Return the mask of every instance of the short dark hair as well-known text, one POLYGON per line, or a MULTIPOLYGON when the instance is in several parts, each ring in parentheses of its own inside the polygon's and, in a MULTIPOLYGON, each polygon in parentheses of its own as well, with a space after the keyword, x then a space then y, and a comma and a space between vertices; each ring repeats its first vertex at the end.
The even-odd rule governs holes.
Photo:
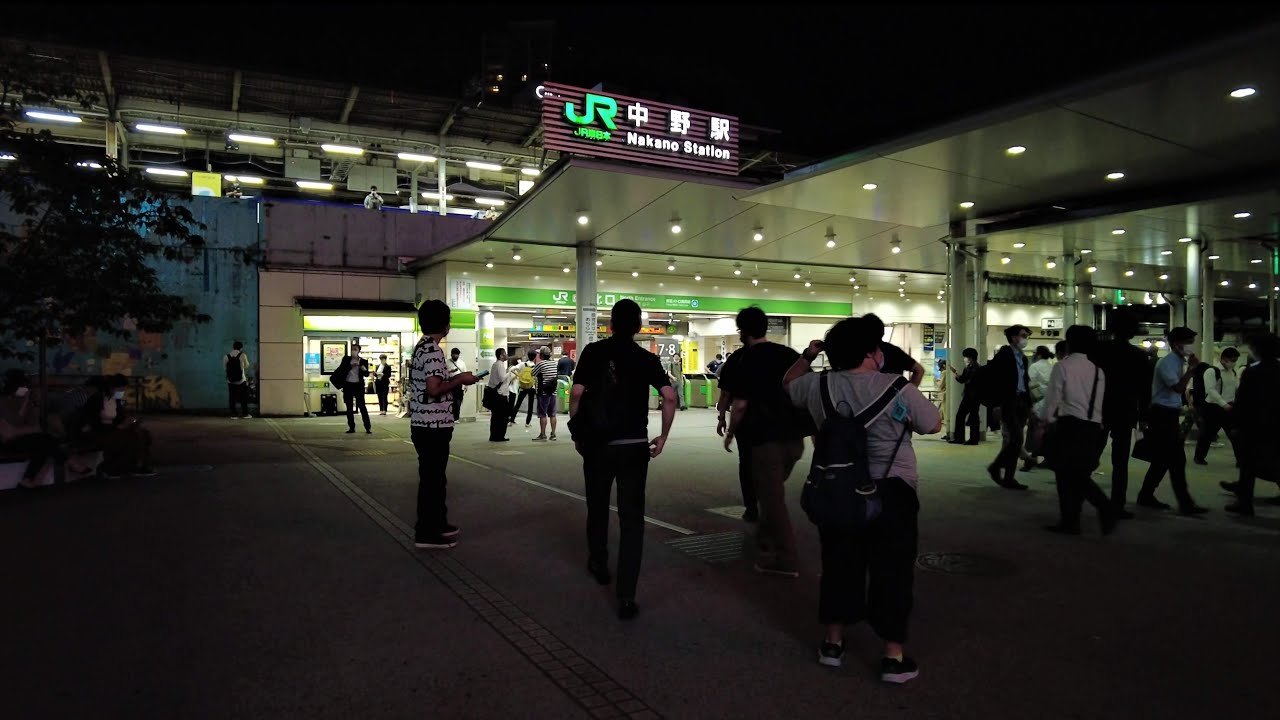
POLYGON ((237 340, 233 342, 233 350, 242 350, 244 346, 242 342, 237 340))
POLYGON ((966 358, 970 358, 974 360, 978 360, 978 351, 974 348, 970 347, 966 348, 962 351, 962 356, 966 358))
POLYGON ((1109 325, 1112 336, 1121 339, 1127 340, 1131 339, 1138 334, 1138 322, 1134 316, 1128 312, 1117 312, 1112 315, 1109 325))
POLYGON ((1233 361, 1238 359, 1240 355, 1239 351, 1234 347, 1229 347, 1224 349, 1221 354, 1224 359, 1232 360, 1233 361))
POLYGON ((1039 358, 1046 359, 1053 357, 1053 353, 1047 346, 1041 345, 1036 347, 1034 354, 1039 358))
POLYGON ((1075 354, 1087 354, 1093 350, 1097 337, 1096 331, 1091 327, 1084 325, 1072 325, 1066 331, 1065 336, 1068 352, 1075 354))
POLYGON ((1065 355, 1067 353, 1071 351, 1071 345, 1065 340, 1060 340, 1055 345, 1055 354, 1065 355))
POLYGON ((527 359, 531 361, 535 359, 538 355, 537 350, 531 350, 527 352, 527 359))
POLYGON ((495 357, 500 360, 505 358, 507 353, 505 348, 498 348, 495 352, 495 357))
POLYGON ((552 354, 549 348, 544 347, 540 349, 539 354, 542 360, 549 360, 552 354))
POLYGON ((715 357, 717 358, 715 359, 721 360, 723 359, 723 355, 719 353, 717 353, 715 357))
POLYGON ((1172 344, 1176 343, 1180 344, 1194 341, 1198 333, 1186 327, 1174 327, 1167 334, 1168 341, 1172 344))
POLYGON ((427 334, 436 334, 449 329, 451 312, 449 306, 439 300, 427 300, 418 307, 418 316, 419 324, 423 332, 427 334))
POLYGON ((451 355, 460 355, 461 351, 459 347, 453 347, 451 350, 451 355))
POLYGON ((387 356, 385 353, 379 355, 379 359, 384 360, 386 360, 387 356))
POLYGON ((1270 332, 1259 332, 1249 336, 1246 343, 1253 351, 1256 360, 1263 361, 1272 361, 1280 357, 1280 337, 1270 332))
POLYGON ((619 300, 612 308, 610 316, 612 330, 614 335, 633 336, 640 331, 642 315, 640 307, 635 301, 628 299, 619 300))
POLYGON ((740 310, 736 317, 736 325, 740 332, 750 338, 758 339, 766 336, 768 328, 768 318, 764 311, 757 306, 751 306, 740 310))
POLYGON ((370 186, 371 190, 375 191, 377 190, 377 186, 376 185, 372 185, 370 186))
POLYGON ((1030 330, 1025 326, 1020 324, 1016 324, 1005 329, 1004 334, 1006 338, 1006 341, 1012 341, 1014 337, 1024 332, 1030 334, 1030 330))
POLYGON ((824 350, 833 368, 841 370, 859 367, 868 355, 878 348, 881 338, 876 333, 877 325, 883 327, 878 318, 871 320, 864 316, 847 318, 836 323, 827 333, 824 340, 824 350))
POLYGON ((871 330, 876 336, 877 341, 883 341, 885 325, 883 321, 875 313, 868 313, 861 316, 864 321, 868 323, 871 330))

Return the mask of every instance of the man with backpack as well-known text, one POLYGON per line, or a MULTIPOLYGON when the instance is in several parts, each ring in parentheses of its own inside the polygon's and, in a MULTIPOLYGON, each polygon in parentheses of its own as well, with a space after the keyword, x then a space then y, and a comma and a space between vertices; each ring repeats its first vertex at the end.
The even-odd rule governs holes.
POLYGON ((1026 490, 1027 486, 1017 481, 1014 476, 1018 460, 1024 449, 1025 431, 1031 407, 1030 384, 1027 359, 1024 353, 1031 332, 1024 325, 1013 325, 1004 331, 1008 344, 1000 349, 980 374, 980 392, 984 405, 998 409, 997 415, 1002 431, 1002 448, 987 470, 993 482, 1006 489, 1026 490))
POLYGON ((540 434, 532 440, 536 442, 551 441, 557 440, 556 430, 557 424, 557 392, 558 386, 557 365, 551 361, 551 351, 549 347, 543 346, 539 351, 540 361, 533 366, 532 373, 535 382, 538 414, 540 425, 540 434), (550 422, 551 432, 549 438, 547 434, 548 421, 550 422))
POLYGON ((588 514, 587 521, 588 571, 601 586, 612 582, 608 560, 608 530, 612 484, 617 480, 617 505, 620 527, 616 590, 619 619, 632 620, 639 614, 635 599, 641 560, 644 529, 645 486, 649 461, 661 455, 675 416, 676 395, 657 356, 639 347, 633 340, 641 325, 641 308, 633 300, 621 300, 611 309, 611 337, 588 345, 581 352, 571 394, 570 429, 577 451, 583 458, 588 514), (648 433, 649 387, 656 389, 661 397, 662 434, 650 441, 648 433))
POLYGON ((243 343, 237 340, 233 344, 233 350, 224 357, 224 367, 228 386, 230 413, 232 418, 252 418, 248 408, 249 398, 249 391, 247 374, 250 365, 247 356, 243 351, 243 343), (240 407, 241 412, 237 413, 237 403, 240 407))
POLYGON ((518 389, 518 393, 514 399, 512 405, 509 424, 514 425, 521 406, 527 398, 528 406, 526 420, 526 432, 530 425, 536 403, 536 390, 533 372, 534 362, 538 355, 537 351, 528 351, 527 359, 513 369, 518 389))
POLYGON ((1200 432, 1194 456, 1194 462, 1199 465, 1207 465, 1207 454, 1219 431, 1224 430, 1234 449, 1233 429, 1229 421, 1229 414, 1236 397, 1239 381, 1235 367, 1240 355, 1235 347, 1227 347, 1220 355, 1221 368, 1204 363, 1196 369, 1195 382, 1192 388, 1193 403, 1200 420, 1200 432))
POLYGON ((767 340, 768 317, 759 307, 750 307, 739 311, 736 321, 744 347, 736 368, 731 389, 733 398, 728 426, 724 436, 724 448, 731 453, 734 436, 739 436, 751 447, 752 477, 760 504, 760 512, 756 539, 758 558, 754 565, 756 572, 794 578, 799 576, 798 554, 794 532, 786 505, 785 482, 804 452, 803 438, 813 433, 813 425, 808 416, 793 407, 783 386, 783 377, 800 356, 794 349, 767 340))

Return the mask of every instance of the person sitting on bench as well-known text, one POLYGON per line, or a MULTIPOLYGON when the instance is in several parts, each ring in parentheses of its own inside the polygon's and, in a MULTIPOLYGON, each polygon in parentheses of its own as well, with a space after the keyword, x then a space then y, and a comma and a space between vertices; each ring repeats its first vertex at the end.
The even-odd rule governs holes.
POLYGON ((36 487, 39 476, 46 463, 58 454, 59 442, 51 435, 42 431, 38 421, 39 408, 30 391, 29 379, 23 370, 14 368, 6 371, 0 393, 0 454, 23 457, 29 460, 19 485, 24 488, 36 487))

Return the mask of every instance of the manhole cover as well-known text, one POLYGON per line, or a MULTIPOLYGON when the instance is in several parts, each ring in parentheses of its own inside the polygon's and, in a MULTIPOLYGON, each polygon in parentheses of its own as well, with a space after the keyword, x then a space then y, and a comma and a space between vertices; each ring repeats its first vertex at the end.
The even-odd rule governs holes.
POLYGON ((708 535, 698 535, 673 539, 666 542, 666 544, 692 557, 711 563, 722 563, 737 559, 742 556, 742 548, 744 540, 744 532, 728 532, 708 535))
POLYGON ((745 506, 726 506, 728 507, 708 508, 705 510, 710 513, 730 518, 737 520, 741 519, 745 511, 745 506))
POLYGON ((387 452, 383 450, 351 450, 344 453, 349 456, 383 456, 387 454, 387 452))
POLYGON ((163 465, 155 467, 156 473, 176 473, 201 472, 212 471, 213 465, 201 465, 189 464, 187 465, 163 465))
POLYGON ((1000 558, 977 554, 940 552, 942 553, 925 553, 918 556, 916 565, 923 570, 946 574, 991 577, 1003 577, 1016 574, 1018 568, 1011 562, 1000 558))

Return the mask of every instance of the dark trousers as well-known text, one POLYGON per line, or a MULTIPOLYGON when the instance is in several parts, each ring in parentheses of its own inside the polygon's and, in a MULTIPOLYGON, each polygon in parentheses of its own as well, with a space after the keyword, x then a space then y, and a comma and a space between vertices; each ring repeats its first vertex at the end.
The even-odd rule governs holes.
POLYGON ((738 468, 741 492, 746 512, 753 516, 759 517, 759 507, 756 489, 751 469, 752 465, 752 447, 738 438, 737 444, 738 450, 738 468))
POLYGON ((457 421, 460 417, 461 408, 465 392, 465 391, 461 386, 452 390, 452 415, 454 420, 457 421))
POLYGON ((1004 476, 1008 481, 1014 478, 1017 463, 1024 449, 1026 426, 1030 409, 1029 395, 1021 394, 1002 405, 1000 419, 1002 435, 1002 446, 992 465, 1003 471, 1004 476))
POLYGON ((855 532, 827 527, 819 527, 822 558, 822 576, 820 582, 819 622, 824 625, 857 623, 865 619, 883 641, 904 643, 908 637, 908 623, 913 604, 913 581, 918 539, 917 522, 919 503, 915 491, 902 480, 891 478, 880 483, 883 500, 882 514, 863 531, 855 532))
POLYGON ((355 426, 354 416, 355 410, 359 410, 365 429, 370 429, 371 425, 364 398, 365 386, 361 383, 354 383, 346 382, 343 387, 343 395, 346 406, 347 421, 349 429, 354 430, 355 426))
POLYGON ((148 430, 135 423, 116 426, 100 426, 93 431, 93 445, 103 451, 102 469, 109 472, 127 473, 150 465, 150 451, 152 439, 148 430))
POLYGON ((1063 417, 1054 424, 1053 435, 1054 453, 1052 467, 1054 471, 1060 507, 1060 524, 1065 527, 1079 528, 1081 509, 1084 501, 1088 500, 1102 515, 1111 512, 1111 501, 1091 477, 1101 450, 1099 443, 1102 429, 1095 424, 1078 421, 1073 417, 1063 417))
POLYGON ((966 443, 966 427, 968 428, 970 441, 976 444, 979 440, 980 434, 980 404, 978 398, 965 396, 961 401, 953 429, 952 442, 959 443, 966 443))
POLYGON ((417 498, 417 521, 415 527, 416 540, 430 539, 444 531, 447 525, 447 479, 446 474, 453 428, 437 428, 411 427, 411 438, 418 457, 419 484, 417 498))
POLYGON ((249 399, 249 389, 247 383, 228 383, 229 408, 232 416, 247 416, 250 414, 248 409, 249 399), (237 415, 237 403, 240 407, 240 411, 237 415))
POLYGON ((798 555, 793 527, 791 523, 785 497, 785 482, 804 452, 804 441, 798 439, 789 441, 768 442, 752 447, 753 474, 760 503, 760 514, 757 532, 757 544, 760 549, 776 553, 776 567, 788 570, 798 570, 798 555))
POLYGON ((1110 439, 1111 449, 1112 480, 1110 497, 1112 504, 1116 510, 1124 510, 1127 501, 1128 469, 1131 455, 1133 426, 1128 424, 1104 426, 1105 432, 1110 439))
POLYGON ((589 561, 592 565, 608 566, 608 528, 612 485, 617 482, 617 502, 620 530, 616 587, 617 596, 621 599, 635 599, 641 561, 644 529, 645 489, 650 455, 647 441, 632 444, 603 446, 587 449, 584 459, 585 493, 588 507, 587 538, 589 561))
POLYGON ((1232 443, 1233 451, 1235 443, 1228 416, 1224 408, 1214 404, 1206 403, 1199 408, 1200 426, 1200 432, 1194 456, 1196 460, 1202 461, 1206 460, 1211 444, 1221 430, 1225 430, 1228 440, 1232 443))
POLYGON ((505 438, 509 414, 510 404, 505 394, 500 393, 493 396, 499 404, 495 405, 490 411, 489 441, 498 441, 505 438))
POLYGON ((511 411, 510 422, 514 423, 519 412, 520 407, 527 397, 529 405, 526 420, 526 425, 530 425, 536 402, 536 390, 532 388, 528 389, 520 389, 511 411))
POLYGON ((28 457, 29 461, 26 469, 23 474, 23 479, 29 481, 34 480, 47 461, 57 454, 59 446, 58 440, 51 435, 41 432, 35 432, 16 437, 3 444, 3 451, 28 457))
POLYGON ((1185 508, 1195 506, 1189 493, 1185 473, 1186 458, 1180 427, 1180 411, 1176 409, 1152 406, 1146 435, 1154 458, 1146 474, 1139 498, 1151 499, 1166 473, 1170 476, 1171 483, 1179 506, 1185 508))
POLYGON ((387 412, 388 408, 389 382, 375 382, 375 390, 377 395, 379 407, 379 411, 383 413, 387 412))

